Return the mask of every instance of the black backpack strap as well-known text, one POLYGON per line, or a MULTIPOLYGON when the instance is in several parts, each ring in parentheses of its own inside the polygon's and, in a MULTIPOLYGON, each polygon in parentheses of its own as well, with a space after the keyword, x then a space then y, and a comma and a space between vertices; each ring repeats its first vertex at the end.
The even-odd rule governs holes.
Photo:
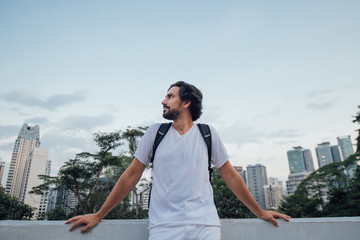
MULTIPOLYGON (((156 135, 153 146, 153 149, 151 157, 150 163, 153 164, 155 153, 158 146, 162 140, 165 136, 172 124, 171 122, 167 123, 162 123, 159 128, 156 135)), ((150 187, 148 203, 148 208, 150 208, 150 203, 152 187, 150 187)))
POLYGON ((209 126, 206 124, 197 124, 202 135, 204 139, 207 146, 208 152, 208 162, 209 180, 211 184, 211 177, 213 169, 211 166, 211 161, 212 143, 211 132, 209 126))
POLYGON ((167 123, 162 123, 159 128, 157 132, 153 146, 153 149, 151 157, 150 163, 153 163, 156 150, 158 146, 162 140, 165 136, 172 124, 171 122, 167 123))

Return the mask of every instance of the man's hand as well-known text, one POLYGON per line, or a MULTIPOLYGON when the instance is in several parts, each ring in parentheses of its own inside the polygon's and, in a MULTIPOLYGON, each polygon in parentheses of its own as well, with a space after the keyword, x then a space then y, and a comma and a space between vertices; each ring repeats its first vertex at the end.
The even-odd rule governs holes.
POLYGON ((289 222, 289 221, 291 217, 287 215, 283 214, 273 211, 263 211, 258 217, 263 220, 268 221, 272 223, 276 226, 278 226, 279 225, 275 218, 279 218, 284 219, 284 220, 289 222))
POLYGON ((94 227, 100 222, 102 218, 100 217, 95 213, 95 214, 82 215, 74 217, 65 222, 65 224, 68 224, 74 222, 74 224, 70 227, 69 231, 71 231, 75 228, 80 225, 85 225, 85 227, 81 229, 82 234, 83 233, 89 230, 94 227))

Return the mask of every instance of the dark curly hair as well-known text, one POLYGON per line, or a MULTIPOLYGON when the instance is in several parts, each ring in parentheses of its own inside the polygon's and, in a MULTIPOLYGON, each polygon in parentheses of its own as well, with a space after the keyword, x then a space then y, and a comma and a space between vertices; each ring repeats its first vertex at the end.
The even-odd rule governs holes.
POLYGON ((180 99, 183 101, 190 101, 191 103, 189 107, 190 112, 192 117, 192 121, 195 121, 200 118, 200 117, 202 113, 202 102, 203 96, 200 90, 194 86, 183 81, 179 81, 169 86, 169 90, 173 87, 180 87, 179 92, 180 99))

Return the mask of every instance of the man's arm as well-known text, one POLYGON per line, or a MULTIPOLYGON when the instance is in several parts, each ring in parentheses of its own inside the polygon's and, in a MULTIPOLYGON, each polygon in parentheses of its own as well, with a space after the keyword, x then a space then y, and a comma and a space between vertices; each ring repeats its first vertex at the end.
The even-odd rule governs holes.
POLYGON ((65 224, 74 222, 74 224, 70 227, 69 232, 75 228, 80 225, 86 225, 80 232, 85 232, 94 227, 116 206, 124 199, 127 195, 136 185, 140 179, 144 170, 146 166, 140 162, 137 158, 134 158, 133 162, 128 168, 121 176, 107 199, 99 211, 93 214, 83 215, 77 216, 72 218, 65 222, 65 224))
POLYGON ((241 177, 231 165, 228 160, 219 170, 220 173, 225 182, 230 189, 236 196, 239 200, 245 204, 258 218, 271 222, 278 227, 278 223, 274 218, 281 218, 289 222, 290 216, 278 213, 274 211, 264 211, 258 204, 249 191, 241 177))

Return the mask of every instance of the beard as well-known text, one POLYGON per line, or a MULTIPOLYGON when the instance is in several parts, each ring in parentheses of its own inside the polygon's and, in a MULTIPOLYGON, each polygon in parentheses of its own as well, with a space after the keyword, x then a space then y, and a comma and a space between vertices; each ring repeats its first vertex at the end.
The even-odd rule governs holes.
POLYGON ((166 113, 164 110, 163 116, 165 119, 170 120, 176 120, 179 116, 180 115, 180 111, 175 109, 173 110, 172 110, 168 107, 167 106, 168 110, 166 113))

